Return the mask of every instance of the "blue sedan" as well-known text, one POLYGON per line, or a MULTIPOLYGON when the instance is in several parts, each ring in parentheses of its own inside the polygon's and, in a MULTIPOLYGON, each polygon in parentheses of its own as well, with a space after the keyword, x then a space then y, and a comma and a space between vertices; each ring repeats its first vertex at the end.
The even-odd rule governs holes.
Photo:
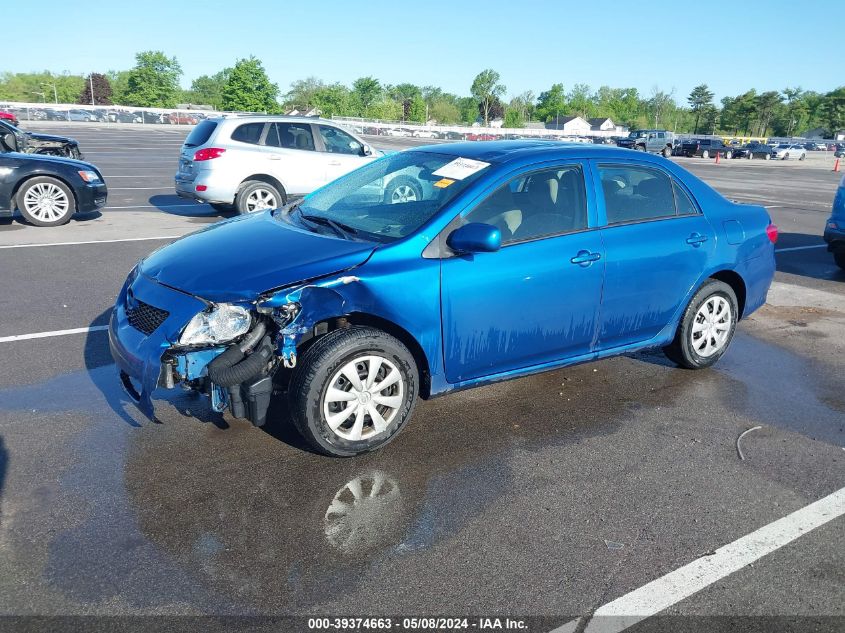
POLYGON ((209 396, 212 408, 263 426, 271 398, 286 394, 290 419, 315 450, 334 456, 349 456, 382 447, 410 420, 417 399, 656 346, 678 365, 692 369, 708 368, 726 352, 739 320, 763 305, 774 273, 777 230, 763 207, 735 204, 680 167, 661 157, 601 146, 523 140, 431 146, 386 156, 281 209, 235 218, 183 238, 151 254, 134 268, 119 294, 110 322, 110 346, 127 393, 152 417, 152 392, 180 384, 209 396), (400 178, 421 194, 400 201, 371 192, 400 178))

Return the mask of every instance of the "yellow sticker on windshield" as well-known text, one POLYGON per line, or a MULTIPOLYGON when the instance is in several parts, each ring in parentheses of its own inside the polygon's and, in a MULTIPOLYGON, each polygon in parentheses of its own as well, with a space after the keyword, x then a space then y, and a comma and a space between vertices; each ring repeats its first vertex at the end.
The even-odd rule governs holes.
POLYGON ((435 187, 442 188, 446 188, 456 181, 448 178, 442 178, 442 179, 432 184, 435 187))

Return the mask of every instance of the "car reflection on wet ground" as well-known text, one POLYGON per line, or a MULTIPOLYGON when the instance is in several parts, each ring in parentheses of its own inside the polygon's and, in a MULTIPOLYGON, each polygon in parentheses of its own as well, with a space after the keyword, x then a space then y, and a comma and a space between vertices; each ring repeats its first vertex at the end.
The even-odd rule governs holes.
POLYGON ((17 465, 4 500, 0 556, 11 573, 0 581, 4 601, 40 610, 190 613, 344 612, 396 613, 450 609, 493 611, 507 598, 528 614, 580 613, 591 610, 619 580, 621 563, 628 582, 645 583, 655 573, 719 545, 842 485, 843 410, 834 379, 826 383, 804 359, 744 334, 714 371, 689 373, 670 366, 658 354, 641 354, 558 371, 423 403, 413 425, 383 451, 350 460, 331 460, 302 450, 276 410, 272 426, 262 431, 211 412, 191 396, 156 401, 160 424, 141 419, 120 393, 110 365, 63 374, 38 384, 0 390, 0 422, 10 454, 30 452, 28 463, 17 465), (733 446, 738 433, 760 422, 766 425, 745 447, 750 459, 739 462, 733 446), (619 551, 607 548, 605 541, 624 545, 619 551), (788 374, 791 391, 779 389, 788 374))

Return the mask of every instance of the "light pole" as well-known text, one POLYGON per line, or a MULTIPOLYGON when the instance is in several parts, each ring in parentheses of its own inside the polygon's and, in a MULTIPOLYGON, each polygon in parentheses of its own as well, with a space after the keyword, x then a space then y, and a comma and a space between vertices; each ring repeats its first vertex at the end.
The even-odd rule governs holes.
POLYGON ((32 94, 34 94, 40 96, 42 99, 42 103, 46 102, 46 96, 44 92, 33 91, 32 94))
POLYGON ((57 91, 56 84, 52 84, 44 82, 43 81, 40 85, 50 87, 53 89, 54 95, 54 100, 56 104, 58 104, 57 91))
POLYGON ((93 73, 89 73, 89 83, 91 95, 91 105, 94 106, 95 104, 94 92, 93 83, 93 73))

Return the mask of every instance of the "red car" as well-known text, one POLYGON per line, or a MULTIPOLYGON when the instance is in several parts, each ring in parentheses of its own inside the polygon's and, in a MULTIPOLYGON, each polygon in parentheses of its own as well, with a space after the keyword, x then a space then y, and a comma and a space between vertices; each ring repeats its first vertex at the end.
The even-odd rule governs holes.
POLYGON ((13 125, 17 127, 19 124, 17 117, 12 113, 4 111, 0 111, 0 119, 6 120, 13 125))

